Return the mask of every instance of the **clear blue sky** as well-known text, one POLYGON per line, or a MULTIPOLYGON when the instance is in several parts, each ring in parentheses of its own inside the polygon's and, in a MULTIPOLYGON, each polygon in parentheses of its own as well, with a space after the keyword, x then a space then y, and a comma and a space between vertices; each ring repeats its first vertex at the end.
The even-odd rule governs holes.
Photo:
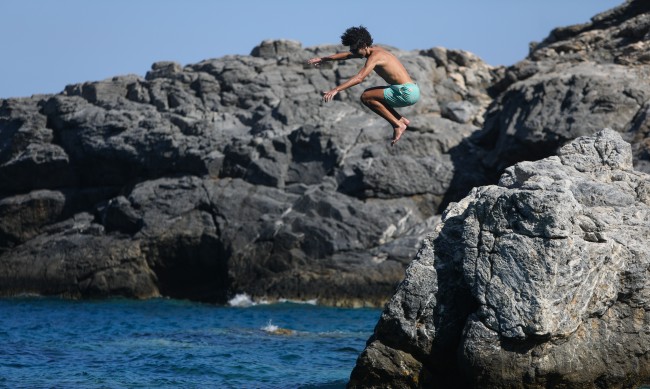
POLYGON ((230 54, 249 54, 252 48, 265 39, 291 39, 300 41, 305 47, 339 42, 339 36, 347 27, 362 24, 370 30, 376 43, 394 46, 404 50, 425 49, 439 46, 473 52, 492 65, 511 65, 527 56, 529 42, 542 40, 555 27, 587 22, 595 14, 622 4, 625 0, 392 0, 320 0, 69 0, 0 0, 0 98, 27 96, 40 93, 59 93, 68 84, 101 80, 117 75, 134 74, 144 76, 153 62, 164 60, 176 61, 184 65, 230 54))

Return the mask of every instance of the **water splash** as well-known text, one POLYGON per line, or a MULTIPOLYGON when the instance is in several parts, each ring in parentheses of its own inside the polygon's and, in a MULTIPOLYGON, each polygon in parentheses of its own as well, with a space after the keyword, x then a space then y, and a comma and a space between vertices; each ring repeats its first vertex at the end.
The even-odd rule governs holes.
POLYGON ((290 329, 278 327, 278 326, 272 324, 272 320, 269 319, 267 325, 261 328, 264 331, 270 334, 277 335, 295 335, 296 333, 295 331, 290 329))
POLYGON ((238 294, 228 301, 228 305, 232 307, 245 307, 243 308, 250 307, 260 305, 268 305, 272 303, 265 299, 257 300, 253 300, 247 293, 241 293, 243 294, 238 294))
POLYGON ((277 332, 280 328, 277 326, 272 324, 272 320, 270 318, 268 322, 269 323, 260 329, 266 332, 273 333, 277 332))
POLYGON ((249 307, 257 305, 257 303, 253 301, 249 295, 245 294, 238 294, 228 301, 228 305, 232 307, 249 307))

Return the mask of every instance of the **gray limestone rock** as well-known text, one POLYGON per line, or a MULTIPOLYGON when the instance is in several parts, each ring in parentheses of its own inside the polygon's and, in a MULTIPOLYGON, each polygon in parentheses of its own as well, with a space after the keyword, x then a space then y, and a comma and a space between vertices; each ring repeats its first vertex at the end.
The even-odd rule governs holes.
POLYGON ((592 133, 598 127, 609 127, 628 136, 630 124, 650 98, 650 85, 642 80, 647 79, 647 69, 608 64, 577 63, 555 65, 552 70, 541 72, 514 84, 499 97, 488 113, 483 136, 492 140, 484 159, 485 163, 500 170, 522 160, 533 160, 555 154, 557 149, 574 138, 592 133))
POLYGON ((635 64, 649 64, 650 58, 647 54, 650 20, 650 4, 642 0, 627 0, 623 5, 607 11, 593 17, 590 22, 579 25, 555 28, 545 40, 532 46, 530 56, 533 60, 542 60, 563 57, 573 60, 587 60, 602 63, 635 64))
POLYGON ((633 170, 631 147, 614 130, 606 129, 593 136, 581 137, 561 148, 556 156, 534 162, 522 162, 507 169, 496 186, 477 187, 463 200, 450 206, 432 235, 428 237, 407 272, 406 277, 387 306, 351 377, 350 387, 426 387, 439 385, 443 387, 540 388, 558 385, 568 387, 632 387, 650 378, 650 337, 644 329, 650 322, 645 299, 650 291, 650 250, 645 243, 650 239, 650 203, 648 199, 649 175, 633 170), (395 366, 402 366, 401 374, 395 374, 395 366))
POLYGON ((590 134, 605 126, 620 132, 625 140, 632 144, 635 168, 648 172, 647 133, 641 128, 650 95, 648 60, 649 3, 642 0, 627 0, 624 4, 594 17, 588 23, 555 29, 542 43, 533 44, 528 58, 504 70, 502 78, 489 89, 496 97, 486 116, 485 125, 474 141, 483 154, 482 159, 487 166, 494 167, 498 174, 516 162, 540 159, 556 154, 559 148, 577 137, 590 134))
POLYGON ((93 215, 82 213, 60 223, 50 225, 45 232, 12 250, 10 255, 0 255, 0 274, 3 295, 24 294, 58 295, 71 298, 92 297, 104 297, 121 295, 136 298, 149 298, 159 296, 157 277, 148 264, 140 242, 125 236, 105 234, 104 227, 93 222, 93 215))

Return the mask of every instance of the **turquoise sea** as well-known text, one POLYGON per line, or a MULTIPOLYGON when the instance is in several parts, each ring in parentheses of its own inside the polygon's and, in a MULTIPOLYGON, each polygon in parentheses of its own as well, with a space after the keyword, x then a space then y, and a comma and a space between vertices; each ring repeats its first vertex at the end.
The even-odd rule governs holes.
POLYGON ((225 307, 179 300, 159 299, 141 301, 124 299, 85 301, 30 297, 0 300, 0 387, 13 388, 343 388, 381 313, 379 309, 345 309, 293 303, 263 304, 244 307, 225 307))

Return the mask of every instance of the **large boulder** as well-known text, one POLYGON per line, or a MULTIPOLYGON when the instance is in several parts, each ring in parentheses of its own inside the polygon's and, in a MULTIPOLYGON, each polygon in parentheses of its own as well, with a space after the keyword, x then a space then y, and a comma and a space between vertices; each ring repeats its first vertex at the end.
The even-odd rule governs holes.
POLYGON ((560 149, 558 155, 535 162, 522 162, 507 169, 497 185, 476 188, 463 200, 450 206, 432 235, 426 239, 394 296, 386 307, 365 351, 361 355, 351 377, 350 387, 474 387, 487 388, 608 387, 632 387, 650 379, 650 336, 649 332, 650 259, 650 176, 633 169, 631 148, 616 131, 606 129, 593 136, 581 137, 560 149))

